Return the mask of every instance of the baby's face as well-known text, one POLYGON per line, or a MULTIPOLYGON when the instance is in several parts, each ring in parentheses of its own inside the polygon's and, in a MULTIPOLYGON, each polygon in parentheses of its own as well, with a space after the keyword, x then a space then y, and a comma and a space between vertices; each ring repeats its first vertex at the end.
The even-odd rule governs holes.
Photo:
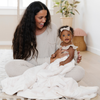
POLYGON ((61 36, 60 37, 63 42, 67 43, 67 44, 71 42, 72 38, 72 33, 69 31, 65 30, 61 32, 61 36))

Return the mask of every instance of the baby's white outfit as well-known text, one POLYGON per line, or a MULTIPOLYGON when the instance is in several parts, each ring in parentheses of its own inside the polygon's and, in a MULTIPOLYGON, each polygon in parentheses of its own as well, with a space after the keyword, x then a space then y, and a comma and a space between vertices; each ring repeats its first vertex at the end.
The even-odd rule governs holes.
MULTIPOLYGON (((76 50, 78 47, 73 44, 71 44, 67 46, 61 46, 60 44, 58 45, 57 46, 58 49, 62 47, 62 49, 66 49, 65 50, 69 49, 69 47, 73 47, 74 51, 75 49, 74 53, 74 59, 77 64, 77 59, 78 55, 77 54, 77 50, 76 50)), ((69 53, 65 51, 64 53, 69 53)))
MULTIPOLYGON (((63 66, 59 66, 59 63, 62 61, 66 60, 68 58, 68 54, 67 56, 58 59, 53 62, 54 63, 48 64, 47 62, 42 64, 42 65, 37 66, 29 69, 25 71, 22 75, 14 77, 10 77, 5 79, 1 82, 3 90, 1 90, 7 94, 12 95, 16 93, 17 91, 17 95, 20 96, 33 99, 56 99, 62 97, 72 98, 79 99, 93 98, 94 97, 97 95, 98 87, 88 87, 78 86, 78 84, 75 80, 70 77, 64 77, 66 73, 67 72, 71 71, 75 66, 75 61, 74 59, 70 62, 66 64, 63 66)), ((74 48, 72 49, 76 49, 76 46, 72 45, 65 47, 63 47, 63 49, 67 49, 71 46, 74 48)))

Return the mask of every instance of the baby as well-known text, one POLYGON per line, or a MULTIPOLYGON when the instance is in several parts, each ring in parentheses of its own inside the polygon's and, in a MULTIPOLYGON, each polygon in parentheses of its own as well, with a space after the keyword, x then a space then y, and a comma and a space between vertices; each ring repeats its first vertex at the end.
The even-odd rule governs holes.
POLYGON ((77 63, 77 49, 76 51, 77 47, 78 46, 74 46, 72 43, 72 39, 74 35, 74 31, 72 27, 67 26, 63 26, 61 27, 60 27, 58 31, 58 35, 62 42, 61 41, 60 45, 56 46, 58 47, 58 50, 51 56, 53 57, 57 55, 55 54, 57 54, 59 49, 64 49, 64 52, 62 53, 66 53, 66 52, 70 55, 66 58, 68 59, 66 59, 63 61, 61 61, 59 65, 64 65, 70 62, 70 60, 71 62, 73 58, 77 63))

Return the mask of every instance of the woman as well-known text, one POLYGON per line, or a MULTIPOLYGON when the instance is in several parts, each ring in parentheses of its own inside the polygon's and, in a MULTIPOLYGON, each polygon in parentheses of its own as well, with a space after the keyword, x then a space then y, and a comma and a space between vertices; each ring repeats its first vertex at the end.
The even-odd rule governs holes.
MULTIPOLYGON (((35 2, 32 2, 26 9, 24 14, 20 22, 15 31, 13 41, 13 58, 15 59, 17 59, 12 61, 7 64, 6 63, 5 69, 8 75, 8 76, 12 77, 15 76, 20 75, 26 71, 28 69, 34 66, 41 64, 45 62, 49 62, 48 63, 52 62, 58 58, 60 58, 68 54, 62 54, 63 50, 60 49, 55 57, 55 55, 52 56, 54 57, 49 57, 55 52, 56 48, 56 44, 58 43, 57 36, 57 27, 53 24, 51 22, 50 14, 48 8, 42 3, 38 1, 35 2)), ((78 66, 71 71, 72 72, 66 73, 66 77, 71 77, 75 79, 76 81, 80 81, 83 78, 84 74, 84 69, 79 66, 78 66)), ((78 62, 80 62, 81 58, 82 57, 78 57, 78 62)))

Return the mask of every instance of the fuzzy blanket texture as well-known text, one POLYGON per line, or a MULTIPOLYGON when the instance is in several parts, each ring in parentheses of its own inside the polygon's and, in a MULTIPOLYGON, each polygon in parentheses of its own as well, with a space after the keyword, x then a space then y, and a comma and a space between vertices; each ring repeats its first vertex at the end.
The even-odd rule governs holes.
POLYGON ((13 58, 12 54, 13 56, 12 50, 5 49, 1 49, 0 52, 0 90, 2 88, 1 85, 1 80, 6 79, 4 78, 8 77, 5 71, 5 67, 4 69, 6 63, 13 59, 13 58))
MULTIPOLYGON (((66 59, 66 57, 64 57, 60 59, 58 59, 54 62, 49 65, 48 63, 44 63, 41 65, 31 68, 26 71, 21 75, 16 77, 7 77, 6 73, 4 72, 4 66, 6 61, 6 63, 11 60, 12 60, 12 51, 9 51, 9 55, 7 57, 7 52, 5 49, 4 52, 5 56, 0 63, 0 68, 3 69, 2 72, 0 69, 1 76, 4 80, 3 81, 1 77, 2 83, 1 81, 3 89, 2 91, 10 95, 12 95, 16 93, 17 91, 17 95, 20 96, 28 98, 39 99, 54 99, 62 97, 66 97, 78 99, 92 98, 96 96, 97 94, 98 88, 97 86, 91 87, 78 86, 78 84, 74 79, 70 78, 68 78, 64 77, 66 72, 68 72, 72 70, 75 66, 75 61, 73 60, 69 63, 63 66, 59 66, 59 62, 60 62, 66 59)), ((2 57, 2 54, 0 54, 1 55, 0 57, 2 57)))

